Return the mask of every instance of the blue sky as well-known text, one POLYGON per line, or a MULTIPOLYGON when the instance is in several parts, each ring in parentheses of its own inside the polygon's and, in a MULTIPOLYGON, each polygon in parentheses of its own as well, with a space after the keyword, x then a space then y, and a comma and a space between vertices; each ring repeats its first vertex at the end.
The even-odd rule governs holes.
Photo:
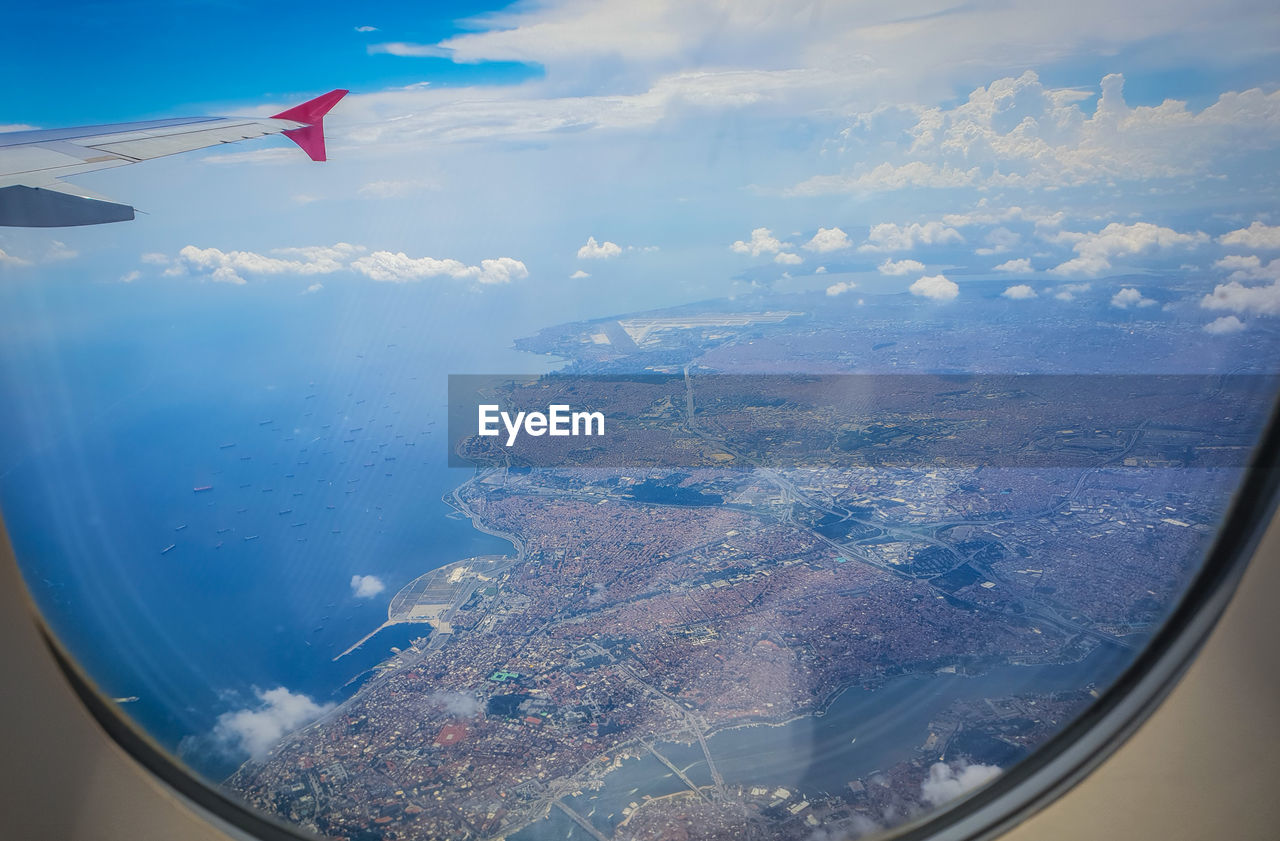
POLYGON ((3 270, 18 277, 59 261, 89 261, 104 278, 153 283, 290 283, 315 294, 331 283, 452 284, 479 294, 563 302, 565 312, 600 315, 770 287, 849 290, 870 282, 948 292, 961 276, 1006 277, 1061 305, 1089 293, 1109 299, 1108 277, 1156 272, 1200 285, 1182 299, 1188 318, 1269 318, 1280 311, 1280 262, 1270 243, 1277 238, 1280 13, 1259 2, 1019 3, 844 3, 543 0, 509 6, 466 4, 87 4, 17 9, 0 43, 11 76, 22 75, 0 124, 57 125, 198 112, 266 114, 338 85, 353 90, 327 120, 331 161, 315 166, 280 137, 80 177, 84 185, 146 212, 137 222, 90 231, 0 233, 3 270))
POLYGON ((8 85, 1 122, 48 126, 85 124, 205 113, 206 108, 251 102, 288 102, 308 94, 339 87, 368 90, 431 79, 437 85, 516 81, 539 73, 537 67, 511 62, 456 64, 445 58, 424 58, 408 63, 392 55, 368 53, 368 46, 390 40, 437 41, 466 29, 458 21, 507 5, 499 2, 403 2, 363 5, 327 0, 312 2, 90 2, 9 4, 0 36, 0 62, 7 78, 22 78, 21 85, 8 85))

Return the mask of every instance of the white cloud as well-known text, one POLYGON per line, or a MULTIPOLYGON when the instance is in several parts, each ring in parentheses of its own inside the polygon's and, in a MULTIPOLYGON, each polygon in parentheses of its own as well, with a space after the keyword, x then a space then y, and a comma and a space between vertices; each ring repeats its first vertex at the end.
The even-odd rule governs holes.
POLYGON ((357 191, 359 195, 368 198, 397 198, 431 190, 439 189, 438 185, 431 181, 415 179, 407 180, 375 180, 362 185, 357 191))
POLYGON ((820 265, 815 269, 814 274, 823 274, 827 273, 827 269, 825 265, 820 265))
POLYGON ((1244 248, 1260 250, 1280 249, 1280 226, 1268 226, 1256 220, 1248 228, 1232 231, 1219 237, 1217 241, 1221 244, 1229 246, 1239 246, 1244 248))
POLYGON ((972 186, 978 182, 981 173, 977 167, 964 170, 915 161, 896 166, 887 162, 879 164, 866 172, 855 175, 822 175, 809 178, 786 191, 789 196, 815 196, 837 193, 866 193, 891 191, 917 187, 938 188, 955 188, 972 186))
POLYGON ((352 576, 350 583, 353 595, 357 598, 365 599, 374 597, 385 590, 385 583, 375 575, 356 575, 352 576))
POLYGON ((79 252, 58 240, 51 240, 43 255, 38 258, 38 262, 46 263, 72 259, 79 256, 79 252))
POLYGON ((0 133, 35 130, 39 127, 28 124, 0 124, 0 133))
POLYGON ((165 254, 157 252, 148 252, 141 255, 140 262, 150 265, 169 265, 169 259, 165 254))
POLYGON ((1046 188, 1106 182, 1217 176, 1223 161, 1251 152, 1275 149, 1280 130, 1280 90, 1267 93, 1259 89, 1223 93, 1216 102, 1195 113, 1183 102, 1168 99, 1156 106, 1129 107, 1123 96, 1124 78, 1116 73, 1102 78, 1097 103, 1090 114, 1080 107, 1081 100, 1094 97, 1091 91, 1046 88, 1034 71, 1004 78, 973 90, 965 102, 952 108, 915 107, 915 123, 904 132, 896 125, 888 136, 875 136, 876 112, 859 113, 840 137, 844 146, 855 140, 877 149, 888 147, 887 160, 864 171, 811 178, 792 189, 798 193, 846 192, 914 187, 1046 188))
POLYGON ((579 269, 572 273, 569 277, 569 279, 583 279, 591 277, 591 275, 583 270, 579 269))
POLYGON ((313 294, 318 292, 323 289, 323 283, 317 282, 310 285, 304 290, 303 294, 313 294))
POLYGON ((406 42, 384 42, 368 45, 366 49, 369 55, 384 54, 401 57, 451 57, 451 51, 435 45, 406 42))
POLYGON ((137 270, 131 270, 120 277, 120 282, 127 283, 131 283, 137 280, 141 277, 141 272, 137 270))
POLYGON ((870 228, 867 242, 860 246, 858 250, 862 252, 883 252, 909 250, 922 245, 941 245, 963 242, 963 236, 955 229, 937 221, 931 221, 924 223, 912 223, 903 227, 893 223, 880 223, 870 228))
POLYGON ((1024 284, 1019 284, 1008 287, 1002 294, 1002 296, 1013 300, 1025 300, 1037 297, 1037 293, 1031 286, 1024 284))
POLYGON ((797 265, 803 263, 803 257, 797 254, 788 252, 779 252, 774 258, 774 262, 783 265, 797 265))
POLYGON ((376 281, 403 283, 439 277, 473 281, 481 285, 504 284, 527 277, 528 272, 524 262, 508 257, 482 260, 479 266, 465 264, 455 259, 438 259, 430 257, 412 258, 402 252, 376 251, 351 263, 351 269, 376 281))
POLYGON ((1128 224, 1113 222, 1098 232, 1088 233, 1060 232, 1056 237, 1059 242, 1074 242, 1073 250, 1079 255, 1049 270, 1053 274, 1068 276, 1077 275, 1096 276, 1112 268, 1112 260, 1145 252, 1198 245, 1208 241, 1207 235, 1201 232, 1183 233, 1147 222, 1128 224))
POLYGON ((1020 258, 1018 259, 1012 259, 993 267, 993 271, 1016 273, 1029 273, 1034 272, 1029 258, 1020 258))
POLYGON ((1239 281, 1250 280, 1280 280, 1280 258, 1276 258, 1265 264, 1255 255, 1228 255, 1214 262, 1214 268, 1232 271, 1227 280, 1239 281))
POLYGON ((1021 239, 1019 235, 1005 227, 1001 226, 989 232, 984 240, 989 244, 985 247, 978 248, 975 253, 981 256, 985 256, 1005 253, 1020 243, 1021 239))
POLYGON ((481 707, 479 700, 473 695, 455 691, 440 690, 432 693, 427 697, 428 704, 441 708, 451 715, 461 718, 470 718, 479 714, 481 707))
MULTIPOLYGON (((331 246, 294 247, 274 249, 268 254, 246 251, 225 251, 215 248, 183 247, 164 273, 167 277, 188 274, 203 275, 215 281, 244 285, 247 276, 269 276, 280 275, 303 276, 325 275, 350 270, 376 281, 391 282, 410 282, 436 277, 445 277, 486 285, 507 283, 527 277, 528 271, 524 263, 509 257, 482 260, 479 265, 469 265, 455 259, 413 258, 402 252, 377 251, 366 254, 366 247, 341 242, 331 246)), ((160 266, 169 260, 163 255, 148 254, 142 261, 160 266)))
POLYGON ((223 713, 218 718, 213 731, 214 739, 228 750, 246 753, 255 759, 262 759, 284 735, 314 720, 336 707, 333 703, 318 704, 308 696, 293 693, 282 686, 267 691, 255 690, 259 703, 254 707, 223 713))
POLYGON ((1229 315, 1220 317, 1203 326, 1204 331, 1213 335, 1220 335, 1236 333, 1245 330, 1245 324, 1233 315, 1229 315))
POLYGON ((0 248, 0 266, 23 266, 30 265, 31 261, 8 253, 0 248))
POLYGON ((1055 299, 1067 302, 1073 301, 1077 295, 1091 290, 1091 283, 1085 283, 1065 284, 1058 287, 1054 295, 1055 299))
POLYGON ((606 259, 620 255, 624 249, 612 241, 597 242, 593 236, 589 236, 586 244, 579 248, 576 255, 580 259, 606 259))
POLYGON ((791 243, 781 241, 772 235, 771 230, 765 227, 759 227, 752 230, 750 241, 737 240, 729 248, 736 253, 748 254, 753 257, 758 257, 764 254, 777 253, 787 247, 791 247, 791 243))
POLYGON ((891 259, 887 259, 877 266, 877 270, 882 274, 892 276, 897 276, 911 274, 921 272, 925 269, 925 265, 918 261, 910 259, 895 261, 891 259))
POLYGON ((928 298, 935 301, 947 301, 955 299, 959 293, 959 285, 940 274, 933 276, 923 276, 908 287, 912 295, 928 298))
POLYGON ((366 33, 379 31, 379 27, 368 25, 361 25, 354 28, 355 32, 366 33))
POLYGON ((1112 307, 1123 309, 1127 309, 1131 306, 1144 307, 1155 305, 1157 302, 1152 299, 1144 297, 1138 289, 1131 287, 1125 287, 1113 295, 1110 302, 1112 307))
POLYGON ((848 281, 841 281, 826 287, 826 296, 835 297, 856 288, 856 283, 848 281))
POLYGON ((991 765, 959 763, 952 765, 942 762, 936 762, 930 767, 929 776, 921 783, 921 792, 924 802, 934 806, 940 806, 951 801, 999 776, 1001 769, 997 766, 991 765))
POLYGON ((826 228, 820 227, 813 237, 802 246, 804 249, 818 253, 826 253, 846 249, 852 246, 852 242, 844 231, 838 227, 826 228))
MULTIPOLYGON (((215 281, 240 285, 246 283, 245 275, 304 275, 330 274, 344 269, 351 257, 363 251, 362 247, 340 242, 332 246, 276 249, 269 255, 248 251, 223 251, 217 248, 200 248, 191 244, 182 248, 166 274, 171 275, 187 272, 205 275, 215 281)), ((158 263, 155 255, 144 255, 144 261, 158 263)))
POLYGON ((1229 310, 1238 313, 1254 313, 1268 315, 1280 315, 1280 279, 1268 285, 1246 286, 1237 280, 1232 280, 1227 283, 1217 285, 1212 292, 1201 299, 1201 307, 1214 310, 1229 310))

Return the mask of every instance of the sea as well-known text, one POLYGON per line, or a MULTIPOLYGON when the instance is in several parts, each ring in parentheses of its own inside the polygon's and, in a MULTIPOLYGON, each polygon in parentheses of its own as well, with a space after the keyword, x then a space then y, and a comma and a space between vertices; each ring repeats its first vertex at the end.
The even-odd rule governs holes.
POLYGON ((512 350, 511 342, 552 322, 555 314, 493 295, 375 285, 312 296, 268 285, 234 289, 212 284, 143 290, 53 278, 44 285, 14 283, 0 291, 0 504, 26 582, 45 620, 99 688, 150 734, 212 780, 222 779, 246 757, 214 738, 220 715, 261 706, 260 693, 281 687, 320 704, 341 702, 384 658, 430 630, 422 625, 391 626, 336 663, 334 657, 384 622, 394 592, 424 572, 466 557, 513 552, 510 542, 478 531, 441 499, 472 474, 446 465, 446 373, 538 373, 561 361, 512 350))

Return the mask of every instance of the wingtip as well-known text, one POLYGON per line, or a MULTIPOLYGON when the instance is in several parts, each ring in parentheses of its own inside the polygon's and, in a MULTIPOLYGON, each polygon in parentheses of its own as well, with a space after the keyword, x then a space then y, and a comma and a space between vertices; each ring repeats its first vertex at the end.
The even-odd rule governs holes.
POLYGON ((283 134, 298 145, 313 161, 324 162, 327 158, 323 126, 323 118, 349 91, 345 89, 336 89, 318 97, 274 115, 272 119, 282 119, 305 124, 301 128, 283 130, 283 134))
POLYGON ((285 119, 310 125, 320 123, 324 117, 349 91, 345 89, 335 89, 320 96, 276 114, 272 115, 272 119, 285 119))

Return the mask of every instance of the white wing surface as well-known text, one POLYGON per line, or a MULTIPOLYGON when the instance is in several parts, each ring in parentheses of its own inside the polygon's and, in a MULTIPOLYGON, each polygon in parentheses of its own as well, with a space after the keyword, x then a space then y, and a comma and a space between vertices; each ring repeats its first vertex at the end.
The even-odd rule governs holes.
POLYGON ((82 173, 121 166, 168 155, 279 133, 288 136, 315 161, 326 160, 322 120, 324 116, 348 91, 335 90, 268 118, 208 117, 179 118, 107 125, 0 133, 0 226, 47 227, 95 224, 134 219, 134 209, 62 180, 82 173))

